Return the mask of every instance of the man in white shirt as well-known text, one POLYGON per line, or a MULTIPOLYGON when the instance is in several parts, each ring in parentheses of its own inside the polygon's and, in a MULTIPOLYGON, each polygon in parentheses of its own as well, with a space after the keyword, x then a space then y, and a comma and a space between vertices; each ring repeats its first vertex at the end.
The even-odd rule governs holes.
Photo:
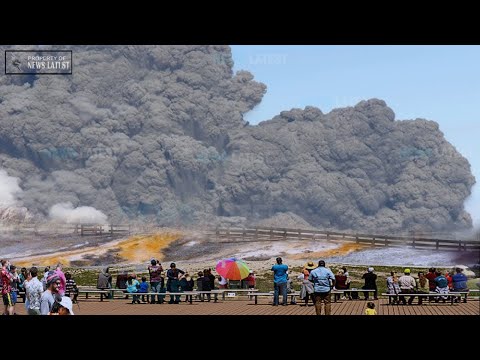
POLYGON ((36 267, 32 267, 29 272, 29 276, 24 283, 26 295, 28 302, 28 315, 40 315, 40 300, 43 293, 43 284, 39 281, 37 277, 38 273, 38 269, 36 267))

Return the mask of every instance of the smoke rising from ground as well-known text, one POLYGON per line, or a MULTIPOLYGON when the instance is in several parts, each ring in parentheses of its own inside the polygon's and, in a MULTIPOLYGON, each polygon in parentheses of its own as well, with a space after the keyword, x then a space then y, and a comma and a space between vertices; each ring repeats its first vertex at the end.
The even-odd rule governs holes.
POLYGON ((17 196, 29 210, 47 219, 54 204, 69 202, 73 208, 90 206, 108 215, 110 221, 121 222, 136 219, 166 225, 220 224, 247 225, 274 217, 272 221, 281 221, 283 212, 290 220, 298 217, 313 226, 329 229, 369 231, 434 230, 451 230, 471 228, 471 219, 463 205, 475 181, 468 163, 445 138, 435 122, 422 119, 399 121, 383 101, 373 99, 325 114, 315 107, 285 111, 271 120, 251 127, 242 116, 259 104, 267 87, 253 80, 253 75, 243 70, 234 74, 230 48, 226 46, 73 46, 74 76, 0 76, 0 168, 20 179, 23 191, 17 196))
POLYGON ((107 224, 107 217, 104 213, 92 207, 87 206, 83 206, 74 208, 72 203, 68 202, 64 203, 54 204, 49 211, 49 215, 52 220, 57 221, 64 223, 81 224, 107 224))
POLYGON ((0 206, 3 207, 11 206, 15 205, 17 200, 17 196, 21 191, 19 184, 18 186, 19 179, 14 177, 9 176, 5 170, 0 169, 0 206))

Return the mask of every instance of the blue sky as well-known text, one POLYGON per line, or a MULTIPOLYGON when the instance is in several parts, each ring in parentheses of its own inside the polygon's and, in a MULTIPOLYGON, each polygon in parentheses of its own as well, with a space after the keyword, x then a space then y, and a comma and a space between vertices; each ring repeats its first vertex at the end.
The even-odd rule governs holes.
MULTIPOLYGON (((394 111, 398 120, 424 118, 438 122, 445 136, 470 163, 476 180, 480 182, 480 46, 285 46, 281 45, 253 46, 237 45, 232 47, 235 70, 248 70, 254 74, 255 79, 267 84, 267 92, 261 104, 245 116, 253 124, 272 118, 281 111, 293 108, 303 108, 308 105, 319 107, 324 112, 328 112, 334 108, 354 105, 362 100, 375 97, 385 100, 394 111)), ((466 208, 473 215, 475 226, 480 226, 480 183, 474 186, 472 196, 466 201, 466 208)))

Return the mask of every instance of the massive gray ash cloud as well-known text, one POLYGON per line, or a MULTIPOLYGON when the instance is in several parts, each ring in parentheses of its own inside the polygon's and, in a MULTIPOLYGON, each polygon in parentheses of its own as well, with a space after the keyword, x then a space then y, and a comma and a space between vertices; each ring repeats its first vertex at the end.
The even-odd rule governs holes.
POLYGON ((239 224, 248 224, 283 213, 292 213, 314 226, 331 229, 351 229, 360 231, 439 230, 463 229, 471 227, 471 219, 462 206, 475 182, 468 162, 445 139, 435 122, 419 119, 411 121, 395 121, 393 112, 383 101, 374 99, 325 114, 313 107, 282 112, 278 117, 251 127, 242 116, 260 102, 266 90, 265 85, 254 81, 251 74, 243 71, 233 74, 230 48, 226 46, 72 46, 74 63, 72 76, 0 76, 0 169, 19 179, 22 190, 18 201, 31 212, 48 217, 49 209, 55 204, 69 202, 74 206, 91 206, 105 213, 113 222, 140 219, 166 225, 215 224, 224 220, 239 224))

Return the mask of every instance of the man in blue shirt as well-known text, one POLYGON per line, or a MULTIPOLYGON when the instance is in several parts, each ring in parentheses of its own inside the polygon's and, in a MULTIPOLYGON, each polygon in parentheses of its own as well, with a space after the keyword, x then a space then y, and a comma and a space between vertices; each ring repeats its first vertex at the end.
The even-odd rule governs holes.
POLYGON ((287 306, 287 276, 288 266, 283 264, 282 263, 282 258, 277 256, 276 260, 277 264, 270 269, 274 272, 274 301, 273 306, 278 306, 279 302, 279 292, 281 292, 283 297, 283 306, 287 306))
POLYGON ((462 273, 464 272, 462 268, 456 268, 456 274, 452 276, 453 290, 455 292, 467 291, 469 290, 467 284, 468 279, 466 275, 462 273))
POLYGON ((331 290, 335 284, 335 277, 333 273, 330 269, 325 267, 325 261, 320 260, 318 264, 318 268, 311 271, 308 280, 314 283, 314 287, 315 307, 317 315, 321 315, 322 301, 325 305, 325 315, 331 315, 331 290))

